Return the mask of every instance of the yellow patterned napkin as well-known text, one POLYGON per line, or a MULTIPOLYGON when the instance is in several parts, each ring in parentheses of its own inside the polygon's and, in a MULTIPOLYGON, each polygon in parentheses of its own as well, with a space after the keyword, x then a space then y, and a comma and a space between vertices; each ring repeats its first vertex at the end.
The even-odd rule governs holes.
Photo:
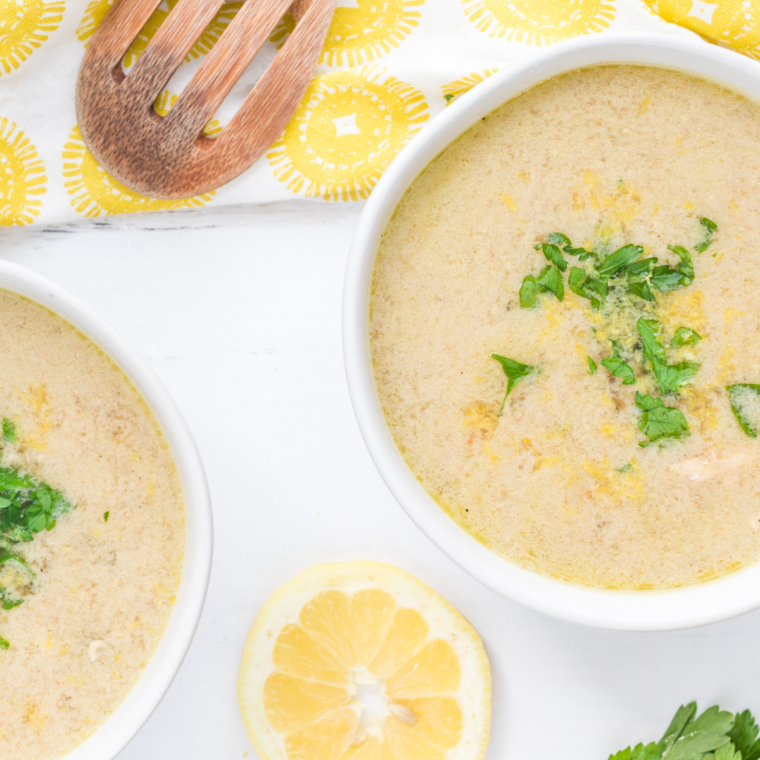
MULTIPOLYGON (((760 58, 760 0, 728 0, 712 3, 695 0, 382 0, 340 0, 313 80, 292 122, 263 158, 241 177, 216 191, 182 201, 158 201, 130 191, 107 174, 87 151, 75 122, 74 93, 77 72, 86 44, 114 0, 0 0, 0 225, 50 224, 110 214, 299 198, 352 201, 366 198, 393 157, 438 111, 491 74, 555 42, 579 35, 612 31, 650 31, 689 36, 695 33, 760 58)), ((225 4, 157 102, 156 109, 165 114, 201 60, 234 17, 242 2, 225 4)), ((219 132, 293 27, 287 15, 206 130, 212 135, 219 132)), ((164 0, 125 58, 125 68, 134 63, 177 0, 164 0)))

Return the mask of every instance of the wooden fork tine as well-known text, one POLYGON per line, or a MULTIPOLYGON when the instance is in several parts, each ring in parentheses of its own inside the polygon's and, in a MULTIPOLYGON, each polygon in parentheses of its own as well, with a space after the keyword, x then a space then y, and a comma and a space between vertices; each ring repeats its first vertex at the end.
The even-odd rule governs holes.
POLYGON ((262 155, 286 125, 308 86, 331 20, 336 0, 247 0, 164 119, 156 115, 153 102, 221 4, 221 0, 180 0, 126 78, 121 73, 120 61, 159 0, 118 0, 93 38, 82 63, 77 83, 76 106, 80 130, 87 146, 107 171, 132 189, 156 198, 181 199, 214 189, 236 177, 262 155), (216 140, 202 137, 202 129, 288 8, 298 20, 295 29, 233 119, 216 140), (114 59, 114 41, 118 42, 121 54, 114 59))
POLYGON ((225 0, 179 0, 151 40, 143 53, 130 71, 124 86, 132 93, 139 92, 141 97, 152 103, 159 95, 169 80, 223 4, 225 0))
POLYGON ((135 0, 131 2, 117 2, 111 9, 97 28, 89 46, 98 48, 100 60, 104 62, 107 60, 111 67, 119 65, 136 37, 160 4, 161 0, 135 0))
POLYGON ((180 123, 199 132, 214 114, 239 78, 251 62, 278 22, 292 4, 292 0, 247 0, 216 44, 208 54, 183 91, 167 116, 167 124, 180 123))
POLYGON ((217 140, 223 143, 232 142, 239 143, 238 150, 247 154, 250 161, 252 155, 261 154, 277 138, 289 116, 294 112, 313 73, 313 62, 321 49, 335 8, 335 0, 311 0, 290 36, 271 65, 267 69, 217 140), (255 135, 255 141, 251 141, 251 135, 255 135))

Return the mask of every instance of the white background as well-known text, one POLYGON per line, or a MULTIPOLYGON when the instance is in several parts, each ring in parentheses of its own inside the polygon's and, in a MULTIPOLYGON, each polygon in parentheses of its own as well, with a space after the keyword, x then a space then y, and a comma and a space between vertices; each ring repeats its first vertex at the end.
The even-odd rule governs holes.
POLYGON ((205 611, 187 660, 163 702, 118 760, 240 760, 254 757, 239 716, 234 688, 243 641, 259 607, 280 584, 316 562, 369 558, 393 563, 410 571, 448 598, 472 623, 484 640, 493 673, 493 718, 488 760, 602 760, 631 742, 658 740, 679 704, 697 698, 702 709, 716 702, 733 711, 760 707, 760 612, 710 627, 667 634, 632 634, 591 629, 549 619, 501 598, 470 578, 432 545, 407 518, 381 481, 364 447, 353 416, 343 372, 340 317, 343 274, 350 241, 361 208, 296 202, 276 205, 133 217, 46 230, 0 230, 0 255, 54 280, 89 305, 136 346, 161 376, 186 416, 203 456, 212 493, 216 534, 214 567, 205 611))

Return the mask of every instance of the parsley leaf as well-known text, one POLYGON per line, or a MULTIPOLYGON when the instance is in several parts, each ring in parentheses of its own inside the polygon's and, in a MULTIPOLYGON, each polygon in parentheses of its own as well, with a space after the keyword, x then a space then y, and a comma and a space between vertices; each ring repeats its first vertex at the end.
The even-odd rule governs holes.
POLYGON ((12 598, 6 588, 0 586, 0 604, 3 610, 9 610, 23 604, 24 599, 16 599, 12 598))
POLYGON ((731 736, 734 717, 730 712, 722 711, 716 706, 710 708, 696 718, 696 702, 680 707, 663 737, 659 742, 645 745, 641 743, 610 756, 610 760, 740 760, 740 756, 731 741, 731 736))
POLYGON ((760 757, 760 742, 758 739, 759 730, 754 718, 748 709, 743 712, 736 714, 733 727, 729 733, 729 736, 734 746, 741 754, 742 760, 758 760, 760 757))
POLYGON ((541 273, 536 280, 538 287, 543 291, 553 292, 560 302, 564 297, 564 285, 562 275, 555 266, 548 265, 541 273))
POLYGON ((106 511, 103 515, 104 522, 108 522, 109 517, 110 515, 110 511, 106 511))
POLYGON ((595 361, 589 356, 587 356, 588 364, 589 367, 588 374, 592 375, 596 374, 597 370, 597 365, 595 361))
POLYGON ((580 261, 584 261, 590 258, 597 258, 596 253, 587 250, 581 247, 574 247, 568 237, 562 233, 556 232, 547 236, 547 243, 563 248, 566 254, 578 257, 580 261))
POLYGON ((560 302, 564 297, 564 284, 562 276, 555 266, 549 265, 542 271, 538 277, 531 275, 525 277, 520 288, 519 295, 521 308, 529 308, 537 305, 538 301, 537 294, 545 292, 553 292, 560 302))
POLYGON ((601 364, 607 369, 616 377, 621 378, 624 385, 631 385, 636 383, 636 379, 632 368, 619 357, 614 355, 601 361, 601 364))
POLYGON ((0 637, 0 650, 8 650, 10 645, 8 641, 1 636, 0 637))
POLYGON ((730 742, 717 749, 714 754, 703 755, 701 760, 742 760, 742 754, 736 750, 733 744, 730 742))
MULTIPOLYGON (((717 231, 717 225, 709 219, 704 217, 700 217, 700 223, 705 229, 704 238, 702 242, 695 246, 695 249, 699 254, 705 251, 711 246, 713 234, 717 231)), ((745 757, 744 760, 748 760, 745 757)))
POLYGON ((568 279, 568 285, 572 292, 590 300, 593 308, 598 308, 602 305, 599 296, 605 298, 608 293, 608 287, 606 282, 600 279, 588 275, 584 269, 579 267, 572 267, 568 279))
POLYGON ((641 442, 639 446, 646 446, 650 443, 665 438, 679 438, 689 433, 689 426, 682 412, 676 408, 666 407, 661 399, 636 392, 635 401, 637 407, 643 411, 639 424, 639 428, 650 440, 641 442))
POLYGON ((491 358, 496 360, 500 363, 508 381, 505 395, 497 415, 501 417, 507 397, 520 380, 532 374, 540 371, 538 367, 526 365, 509 358, 496 354, 492 354, 491 358))
POLYGON ((678 269, 674 269, 667 265, 660 265, 653 268, 650 280, 651 285, 660 292, 670 291, 678 288, 685 284, 683 275, 678 269))
POLYGON ((11 420, 7 418, 3 418, 2 423, 2 437, 4 441, 8 443, 12 443, 16 441, 17 437, 15 425, 11 420))
POLYGON ((629 747, 615 754, 610 756, 609 760, 661 760, 662 756, 659 743, 653 743, 644 745, 640 743, 633 748, 629 747))
POLYGON ((568 263, 566 259, 563 256, 558 246, 551 243, 545 243, 541 245, 545 258, 556 266, 559 270, 563 272, 567 269, 568 263))
POLYGON ((605 258, 602 263, 598 266, 598 273, 600 277, 608 278, 611 277, 621 269, 635 262, 640 257, 643 252, 643 247, 629 244, 619 249, 605 258))
POLYGON ((647 320, 640 318, 637 322, 637 329, 642 339, 644 355, 649 362, 659 384, 662 393, 675 392, 695 375, 699 368, 699 363, 693 362, 683 362, 673 365, 667 364, 665 350, 656 338, 656 334, 647 320))
POLYGON ((654 301, 655 298, 651 290, 651 286, 653 279, 652 275, 657 260, 654 256, 650 258, 639 260, 626 267, 625 273, 628 281, 628 290, 632 293, 648 301, 654 301))
POLYGON ((676 331, 673 338, 670 343, 670 347, 679 347, 691 345, 694 345, 702 340, 701 336, 695 331, 685 327, 679 327, 676 331))
POLYGON ((697 705, 695 701, 686 705, 680 706, 662 738, 660 743, 663 747, 663 751, 669 751, 673 745, 682 734, 685 728, 695 717, 697 710, 697 705))
POLYGON ((519 291, 520 305, 524 308, 530 308, 538 304, 537 291, 537 285, 536 276, 530 275, 524 278, 519 291))
POLYGON ((746 417, 742 408, 741 399, 746 393, 751 392, 760 395, 760 384, 740 383, 725 387, 728 392, 731 408, 734 415, 746 435, 752 438, 758 438, 758 431, 753 422, 746 417))
POLYGON ((734 718, 733 714, 722 710, 717 705, 707 709, 696 719, 686 724, 681 734, 672 745, 672 749, 663 751, 663 760, 700 760, 703 754, 717 749, 727 744, 729 740, 728 733, 733 726, 734 718))
POLYGON ((669 245, 667 248, 677 254, 681 260, 680 264, 676 267, 676 271, 682 275, 682 286, 688 286, 693 282, 695 275, 691 255, 683 246, 675 246, 669 245))

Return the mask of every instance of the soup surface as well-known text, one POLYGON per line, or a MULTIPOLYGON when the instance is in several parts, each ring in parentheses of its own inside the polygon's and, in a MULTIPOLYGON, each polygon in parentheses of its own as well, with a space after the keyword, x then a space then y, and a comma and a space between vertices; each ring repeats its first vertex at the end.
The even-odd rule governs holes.
POLYGON ((698 583, 755 561, 760 553, 760 484, 757 431, 760 414, 760 387, 725 390, 730 385, 760 383, 760 258, 753 244, 760 234, 760 107, 741 96, 683 73, 649 67, 609 66, 575 71, 532 88, 485 117, 435 159, 406 192, 383 236, 376 261, 371 302, 370 334, 376 384, 389 427, 408 464, 428 492, 454 520, 500 556, 541 574, 596 587, 650 589, 698 583))
POLYGON ((23 559, 30 573, 13 560, 0 565, 0 584, 7 598, 24 602, 0 612, 0 634, 7 648, 0 648, 0 670, 4 684, 0 725, 0 757, 18 760, 56 760, 90 735, 126 696, 153 653, 170 616, 179 584, 185 543, 184 503, 173 459, 157 423, 130 382, 103 352, 73 327, 39 305, 0 290, 0 410, 5 433, 0 461, 4 473, 14 469, 59 491, 75 508, 59 516, 53 528, 35 533, 32 540, 8 544, 8 534, 0 533, 8 551, 23 559))

